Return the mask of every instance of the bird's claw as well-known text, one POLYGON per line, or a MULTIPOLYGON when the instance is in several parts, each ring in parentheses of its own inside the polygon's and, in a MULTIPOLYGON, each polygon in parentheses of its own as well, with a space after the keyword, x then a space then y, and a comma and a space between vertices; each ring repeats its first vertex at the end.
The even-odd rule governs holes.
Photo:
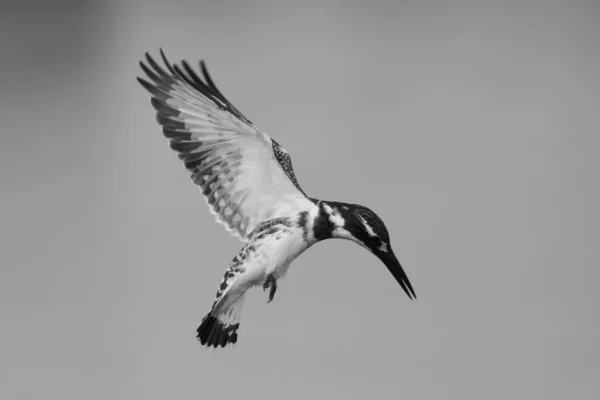
POLYGON ((263 291, 264 291, 268 288, 270 288, 270 290, 267 303, 269 303, 273 300, 277 287, 275 278, 271 275, 268 275, 266 280, 264 284, 263 285, 263 291))

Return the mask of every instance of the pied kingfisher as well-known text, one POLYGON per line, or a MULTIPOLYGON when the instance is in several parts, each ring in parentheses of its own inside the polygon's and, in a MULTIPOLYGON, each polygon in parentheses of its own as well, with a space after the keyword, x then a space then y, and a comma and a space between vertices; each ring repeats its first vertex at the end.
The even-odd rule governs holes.
POLYGON ((199 65, 203 79, 183 60, 180 65, 170 64, 161 49, 161 54, 166 70, 159 66, 150 55, 146 53, 147 66, 142 60, 140 66, 152 83, 137 77, 142 86, 150 92, 152 106, 157 110, 157 120, 170 144, 191 174, 191 179, 200 189, 211 211, 226 230, 242 240, 245 244, 229 266, 219 287, 211 310, 203 319, 197 330, 197 337, 202 345, 217 347, 236 342, 243 299, 247 290, 257 285, 269 290, 268 302, 272 301, 276 291, 278 279, 284 276, 291 262, 311 246, 319 241, 330 238, 339 238, 352 240, 376 255, 386 266, 409 297, 416 298, 412 285, 392 250, 388 232, 382 220, 372 211, 366 207, 354 204, 319 200, 307 196, 300 186, 293 172, 290 156, 277 142, 259 130, 226 99, 215 85, 202 60, 199 65))

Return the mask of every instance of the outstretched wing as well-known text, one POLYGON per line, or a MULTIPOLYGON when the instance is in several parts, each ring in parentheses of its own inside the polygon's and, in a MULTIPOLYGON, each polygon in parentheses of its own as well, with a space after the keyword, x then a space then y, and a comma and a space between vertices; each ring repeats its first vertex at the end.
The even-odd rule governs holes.
POLYGON ((176 151, 191 174, 192 181, 199 186, 211 211, 226 229, 243 240, 262 222, 295 209, 299 202, 306 201, 306 197, 296 180, 288 153, 268 136, 255 128, 217 89, 202 61, 200 65, 204 81, 199 77, 184 60, 180 66, 170 64, 161 49, 161 55, 168 70, 162 68, 146 53, 147 64, 139 63, 151 82, 138 78, 139 82, 152 94, 151 103, 157 111, 157 120, 163 127, 163 133, 169 139, 171 148, 176 151))

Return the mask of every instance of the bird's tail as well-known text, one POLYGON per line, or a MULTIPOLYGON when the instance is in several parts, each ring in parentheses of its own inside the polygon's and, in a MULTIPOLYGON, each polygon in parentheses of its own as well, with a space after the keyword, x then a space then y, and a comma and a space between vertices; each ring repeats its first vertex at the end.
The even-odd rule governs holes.
POLYGON ((244 294, 232 303, 228 304, 220 304, 204 317, 200 325, 197 330, 197 337, 201 344, 208 347, 212 346, 215 348, 219 346, 224 347, 229 343, 233 344, 237 342, 237 330, 239 327, 239 321, 241 317, 241 311, 244 298, 244 294))

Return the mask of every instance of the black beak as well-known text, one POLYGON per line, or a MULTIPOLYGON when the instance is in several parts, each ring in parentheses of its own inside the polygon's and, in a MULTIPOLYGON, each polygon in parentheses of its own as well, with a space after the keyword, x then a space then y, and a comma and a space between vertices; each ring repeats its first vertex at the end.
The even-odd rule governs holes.
POLYGON ((408 278, 401 265, 391 250, 388 252, 377 252, 376 254, 385 265, 406 293, 410 299, 416 299, 416 295, 408 278))

